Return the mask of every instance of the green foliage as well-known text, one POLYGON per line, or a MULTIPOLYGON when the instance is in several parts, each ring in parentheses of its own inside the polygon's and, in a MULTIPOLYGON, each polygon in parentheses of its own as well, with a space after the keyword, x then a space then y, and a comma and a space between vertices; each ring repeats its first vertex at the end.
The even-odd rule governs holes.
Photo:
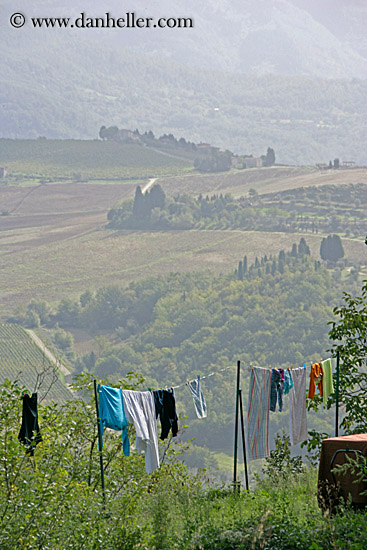
POLYGON ((62 329, 57 329, 54 336, 55 342, 56 345, 63 350, 66 350, 72 348, 73 344, 73 339, 74 341, 72 334, 67 332, 62 329))
MULTIPOLYGON (((81 397, 60 405, 39 405, 39 419, 43 440, 36 448, 34 456, 30 457, 17 439, 21 415, 21 388, 7 380, 0 387, 0 420, 2 427, 0 434, 0 545, 3 550, 35 550, 41 548, 94 550, 102 547, 106 550, 125 549, 200 550, 265 549, 274 550, 351 548, 362 550, 367 540, 366 515, 353 512, 346 507, 332 518, 323 516, 317 506, 317 470, 305 469, 295 475, 294 466, 287 451, 283 451, 281 444, 289 445, 287 439, 279 437, 276 456, 272 457, 271 477, 266 476, 247 492, 233 494, 232 488, 211 483, 205 476, 190 476, 183 464, 177 461, 177 452, 171 444, 160 447, 164 458, 160 469, 149 475, 145 473, 144 458, 133 449, 130 457, 123 457, 120 432, 105 431, 103 452, 105 479, 105 507, 102 499, 95 409, 93 401, 93 377, 84 374, 75 380, 74 388, 81 397)), ((138 389, 143 381, 131 373, 118 384, 125 389, 138 389)), ((130 438, 133 439, 133 429, 129 426, 130 438)))
POLYGON ((270 273, 274 276, 277 271, 282 275, 284 272, 286 267, 292 270, 297 269, 304 260, 304 257, 310 255, 310 250, 303 237, 302 237, 298 246, 295 244, 292 245, 292 250, 286 254, 284 250, 280 250, 278 257, 278 261, 272 259, 272 256, 268 257, 266 255, 259 261, 258 257, 255 258, 255 262, 247 268, 247 259, 245 256, 244 262, 240 261, 238 267, 235 271, 234 275, 238 280, 242 280, 245 278, 250 280, 257 276, 262 276, 270 273), (246 271, 243 266, 243 265, 246 265, 246 271))
POLYGON ((367 431, 367 400, 366 396, 367 382, 366 362, 367 358, 367 344, 366 340, 367 326, 367 281, 363 283, 361 296, 353 296, 348 293, 344 293, 344 303, 334 309, 334 314, 337 319, 331 322, 330 338, 333 342, 332 349, 334 357, 339 352, 340 360, 339 398, 340 406, 345 406, 345 413, 341 425, 347 431, 363 432, 367 431))
POLYGON ((320 246, 320 255, 323 260, 328 260, 332 262, 335 262, 340 259, 344 256, 344 250, 341 241, 340 237, 335 234, 333 235, 328 235, 328 237, 323 239, 320 246))
POLYGON ((274 149, 268 147, 266 156, 264 160, 264 166, 271 166, 275 164, 275 156, 274 149))
MULTIPOLYGON (((301 443, 301 448, 306 447, 308 453, 307 456, 308 461, 315 467, 318 465, 320 456, 321 450, 322 441, 330 435, 324 432, 320 432, 314 429, 308 431, 308 440, 301 443)), ((312 405, 314 405, 310 399, 309 401, 309 410, 311 410, 312 405)), ((316 403, 315 409, 317 410, 319 403, 316 403)))
MULTIPOLYGON (((134 204, 130 200, 124 201, 121 205, 110 210, 107 217, 110 222, 109 227, 119 229, 153 229, 157 230, 176 229, 231 229, 292 232, 300 231, 313 233, 343 231, 348 235, 352 232, 357 235, 367 233, 367 223, 365 217, 365 209, 367 205, 367 184, 326 186, 292 189, 277 193, 269 193, 259 196, 255 189, 250 189, 248 197, 234 198, 230 193, 192 197, 182 194, 161 201, 153 206, 149 206, 149 193, 143 196, 137 188, 134 204), (153 215, 152 210, 155 205, 158 209, 153 215)), ((330 236, 321 247, 321 255, 323 259, 332 259, 336 261, 345 255, 338 235, 330 236), (324 258, 324 247, 327 253, 324 258)), ((308 254, 307 246, 303 250, 304 242, 298 252, 308 254)), ((160 188, 160 192, 163 197, 165 193, 160 188)))
POLYGON ((275 449, 270 452, 270 456, 265 458, 265 464, 262 470, 265 477, 272 481, 273 483, 277 481, 281 483, 287 478, 296 476, 296 475, 301 473, 304 469, 303 461, 301 456, 291 457, 291 451, 290 438, 283 430, 282 435, 277 434, 275 438, 275 449))

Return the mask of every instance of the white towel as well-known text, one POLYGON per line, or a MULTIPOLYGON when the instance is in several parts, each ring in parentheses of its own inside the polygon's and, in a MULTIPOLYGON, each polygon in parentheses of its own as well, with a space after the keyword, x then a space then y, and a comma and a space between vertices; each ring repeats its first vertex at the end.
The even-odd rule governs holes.
POLYGON ((289 410, 290 430, 290 436, 291 444, 294 445, 302 441, 306 440, 308 436, 307 427, 306 402, 306 368, 299 368, 297 369, 293 369, 292 373, 293 383, 293 388, 289 395, 290 395, 290 406, 289 410))
POLYGON ((158 445, 157 428, 155 406, 153 394, 148 391, 144 392, 128 390, 122 390, 126 418, 129 423, 133 423, 136 431, 136 447, 139 452, 145 451, 145 466, 148 474, 159 468, 159 458, 158 445))

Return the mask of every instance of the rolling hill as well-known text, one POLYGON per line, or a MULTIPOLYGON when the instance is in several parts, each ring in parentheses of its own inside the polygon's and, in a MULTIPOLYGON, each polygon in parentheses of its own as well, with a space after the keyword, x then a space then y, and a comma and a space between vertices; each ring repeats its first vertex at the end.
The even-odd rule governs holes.
MULTIPOLYGON (((87 288, 94 289, 107 284, 124 284, 153 275, 165 274, 172 271, 187 272, 194 269, 225 273, 232 269, 238 258, 246 252, 253 261, 257 254, 278 253, 280 249, 289 247, 300 236, 289 233, 196 230, 188 231, 122 231, 106 230, 107 211, 116 203, 134 196, 135 183, 128 182, 108 185, 93 183, 56 183, 27 186, 1 185, 0 190, 1 210, 9 213, 0 217, 0 265, 2 275, 0 285, 2 314, 10 314, 16 306, 29 302, 31 298, 44 299, 53 303, 62 298, 75 297, 87 288)), ((329 184, 346 184, 367 183, 366 169, 321 172, 307 167, 273 167, 240 171, 236 173, 204 175, 189 175, 157 179, 167 194, 173 196, 179 193, 197 194, 230 193, 236 196, 247 195, 252 187, 260 193, 279 192, 288 189, 329 184)), ((351 235, 343 239, 346 255, 351 261, 367 264, 366 249, 362 239, 351 235)), ((323 235, 307 233, 307 237, 313 254, 318 258, 320 245, 323 235)), ((16 160, 20 172, 25 171, 28 161, 19 154, 16 160)), ((52 142, 41 140, 35 144, 52 151, 52 142)), ((54 166, 54 157, 50 156, 49 165, 40 163, 42 171, 54 166)), ((170 157, 161 157, 169 164, 158 167, 165 174, 169 167, 170 157)), ((106 146, 101 142, 91 142, 92 149, 106 146)), ((75 166, 66 166, 65 173, 75 171, 75 166)), ((63 142, 55 142, 56 150, 63 142)), ((156 168, 144 168, 154 173, 156 168)), ((88 165, 79 164, 79 170, 88 165)), ((125 174, 121 168, 121 178, 125 174)))

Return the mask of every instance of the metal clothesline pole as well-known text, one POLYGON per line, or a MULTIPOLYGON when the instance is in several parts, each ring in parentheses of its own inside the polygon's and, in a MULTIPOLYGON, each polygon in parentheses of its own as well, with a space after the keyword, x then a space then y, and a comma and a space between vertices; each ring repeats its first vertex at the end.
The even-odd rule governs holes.
POLYGON ((336 397, 336 402, 335 421, 335 437, 338 437, 338 431, 339 425, 338 427, 339 421, 339 374, 340 354, 338 350, 336 360, 337 360, 336 371, 336 389, 335 393, 336 397))
POLYGON ((243 449, 243 453, 244 463, 245 473, 246 489, 248 492, 249 488, 248 474, 247 461, 246 448, 245 429, 243 412, 242 391, 240 388, 239 393, 240 414, 241 422, 242 443, 243 449))
POLYGON ((103 462, 102 441, 102 437, 100 423, 100 419, 98 402, 97 391, 97 384, 94 378, 94 391, 96 408, 97 422, 98 433, 99 449, 100 468, 101 472, 101 480, 103 500, 103 506, 104 508, 106 503, 105 490, 105 486, 104 473, 103 462))
POLYGON ((237 475, 237 458, 238 436, 238 423, 239 403, 239 399, 240 377, 240 361, 237 361, 237 373, 236 396, 235 419, 234 449, 234 461, 233 476, 233 480, 234 492, 237 492, 238 488, 237 475))

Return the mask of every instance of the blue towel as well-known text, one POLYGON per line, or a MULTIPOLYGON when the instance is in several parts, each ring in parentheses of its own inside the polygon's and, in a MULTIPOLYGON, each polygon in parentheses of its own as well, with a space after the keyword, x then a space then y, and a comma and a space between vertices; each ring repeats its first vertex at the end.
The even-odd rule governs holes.
POLYGON ((288 394, 289 392, 293 387, 293 381, 291 373, 292 372, 288 369, 285 370, 284 390, 284 394, 288 394))
POLYGON ((128 423, 125 416, 122 392, 120 389, 104 385, 98 385, 99 399, 99 411, 101 430, 102 436, 105 427, 117 430, 122 430, 123 451, 125 456, 130 456, 130 449, 127 429, 128 423))

